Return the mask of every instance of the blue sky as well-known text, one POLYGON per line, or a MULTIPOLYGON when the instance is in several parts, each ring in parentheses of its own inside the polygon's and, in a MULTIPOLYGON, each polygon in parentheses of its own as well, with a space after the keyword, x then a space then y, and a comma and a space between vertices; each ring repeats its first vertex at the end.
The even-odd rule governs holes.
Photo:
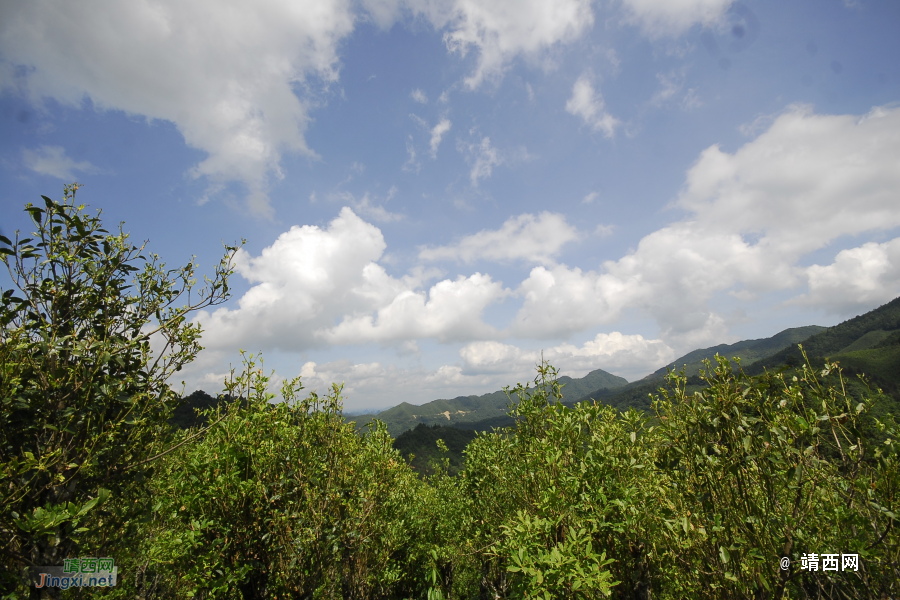
POLYGON ((195 256, 208 273, 221 254, 221 243, 245 238, 228 304, 198 315, 206 348, 183 374, 187 390, 219 391, 229 364, 239 364, 239 349, 262 353, 276 380, 301 374, 306 388, 324 391, 332 381, 344 382, 347 409, 362 410, 488 391, 530 379, 541 352, 566 374, 578 377, 597 367, 636 380, 691 349, 774 334, 786 327, 835 324, 900 296, 900 4, 886 1, 544 0, 330 0, 235 2, 145 0, 133 3, 38 1, 0 5, 0 231, 29 230, 22 207, 43 194, 58 198, 66 181, 85 184, 77 197, 175 266, 195 256))

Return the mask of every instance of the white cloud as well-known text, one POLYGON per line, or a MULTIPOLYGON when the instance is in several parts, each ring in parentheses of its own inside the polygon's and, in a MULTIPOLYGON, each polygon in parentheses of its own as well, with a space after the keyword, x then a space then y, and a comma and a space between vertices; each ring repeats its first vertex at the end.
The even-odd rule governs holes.
POLYGON ((428 104, 428 99, 425 93, 420 89, 416 89, 411 92, 411 98, 415 101, 422 104, 428 104))
POLYGON ((524 214, 508 219, 498 230, 483 230, 462 239, 453 245, 422 249, 418 255, 422 261, 452 260, 470 263, 477 260, 502 261, 523 260, 534 263, 552 264, 554 256, 558 255, 565 244, 577 240, 579 236, 577 230, 568 224, 562 214, 543 212, 538 215, 524 214))
POLYGON ((419 173, 421 169, 421 164, 417 159, 417 153, 414 145, 412 136, 409 134, 406 144, 406 148, 408 156, 407 161, 403 164, 402 169, 403 171, 419 173))
POLYGON ((898 206, 900 179, 895 157, 900 156, 900 108, 876 108, 862 118, 850 115, 816 115, 808 107, 792 107, 776 119, 768 130, 730 155, 714 145, 703 152, 688 172, 685 185, 676 203, 688 216, 644 237, 635 250, 618 260, 604 262, 601 270, 585 272, 564 266, 536 267, 516 292, 526 299, 510 331, 520 337, 551 337, 577 332, 593 326, 615 322, 627 308, 641 309, 657 319, 663 340, 681 350, 721 342, 728 334, 723 318, 709 309, 708 302, 717 292, 752 293, 795 289, 808 282, 811 291, 802 302, 830 310, 857 312, 872 308, 897 294, 896 251, 892 245, 867 246, 838 254, 834 266, 805 269, 798 266, 798 260, 844 236, 889 230, 900 225, 898 206), (846 282, 847 292, 833 295, 841 280, 846 282), (854 289, 858 302, 850 302, 854 289))
POLYGON ((444 38, 449 50, 464 55, 472 48, 479 50, 478 61, 474 73, 465 79, 466 86, 472 89, 478 88, 485 79, 495 79, 501 76, 507 65, 516 57, 521 55, 533 59, 539 58, 540 54, 558 44, 568 43, 577 39, 594 24, 590 0, 498 0, 491 2, 478 2, 474 0, 457 0, 454 4, 454 14, 444 38))
MULTIPOLYGON (((472 49, 478 53, 475 69, 463 82, 470 89, 476 89, 486 81, 498 81, 513 60, 520 57, 541 64, 553 48, 576 41, 594 26, 594 17, 591 0, 494 0, 490 2, 471 0, 362 0, 361 4, 372 20, 385 30, 405 16, 410 21, 423 18, 439 31, 444 31, 444 41, 449 51, 465 57, 472 49)), ((636 24, 651 38, 678 36, 695 24, 711 26, 719 22, 733 0, 622 0, 626 21, 636 24)), ((621 62, 612 48, 606 55, 616 73, 621 62)))
POLYGON ((666 73, 657 73, 656 77, 661 87, 656 91, 651 99, 650 103, 655 106, 660 107, 683 88, 685 76, 684 71, 673 71, 666 73))
POLYGON ((66 155, 65 149, 59 146, 43 145, 35 150, 23 149, 22 154, 25 167, 39 174, 53 177, 71 182, 76 180, 75 171, 87 174, 98 173, 100 170, 88 161, 76 161, 66 155))
MULTIPOLYGON (((37 0, 27 3, 0 3, 0 54, 8 64, 30 66, 25 85, 35 101, 48 96, 77 107, 87 95, 99 109, 115 110, 173 122, 189 145, 209 154, 189 172, 195 177, 206 177, 213 191, 229 180, 243 182, 248 188, 247 203, 256 214, 271 215, 267 193, 269 177, 281 177, 280 158, 285 151, 313 155, 304 138, 310 105, 295 94, 297 84, 337 80, 337 44, 353 30, 354 17, 346 0, 260 1, 255 3, 159 0, 154 2, 123 3, 110 0, 92 0, 78 4, 49 0, 37 0)), ((0 69, 9 76, 13 69, 0 69)))
POLYGON ((498 80, 510 63, 519 56, 538 62, 544 53, 558 45, 570 43, 580 38, 593 24, 594 18, 590 0, 495 0, 491 2, 481 2, 474 0, 362 0, 363 8, 379 26, 386 29, 405 15, 412 20, 419 17, 423 18, 438 30, 444 32, 444 41, 449 51, 465 56, 471 51, 476 51, 478 55, 474 72, 464 80, 468 89, 476 89, 486 80, 498 80))
POLYGON ((678 205, 696 214, 708 229, 761 235, 756 246, 786 252, 788 260, 823 247, 839 236, 889 229, 900 225, 900 211, 896 210, 900 185, 900 171, 896 167, 896 157, 900 155, 900 107, 879 107, 860 117, 852 115, 816 115, 809 106, 792 106, 775 120, 767 131, 731 155, 714 146, 704 151, 688 173, 685 188, 679 196, 678 205))
POLYGON ((718 24, 734 0, 621 0, 628 21, 639 26, 650 37, 655 38, 679 36, 695 24, 710 26, 718 24))
POLYGON ((621 64, 621 60, 618 54, 614 48, 610 48, 606 51, 605 55, 607 59, 610 63, 612 67, 613 75, 618 74, 620 69, 621 64))
MULTIPOLYGON (((332 382, 343 383, 347 409, 352 410, 397 405, 401 399, 417 405, 440 398, 452 398, 460 395, 489 393, 520 382, 530 382, 535 374, 535 365, 541 361, 541 350, 526 350, 516 346, 493 341, 476 341, 463 346, 459 352, 463 365, 444 365, 434 369, 398 367, 377 362, 357 363, 344 359, 322 364, 310 361, 305 362, 299 370, 305 390, 322 393, 330 389, 332 382)), ((543 357, 560 370, 560 374, 576 378, 600 368, 631 380, 641 377, 671 361, 674 357, 673 351, 661 341, 646 339, 639 335, 629 335, 613 332, 609 334, 602 333, 578 347, 569 343, 543 349, 543 357)))
POLYGON ((451 129, 451 122, 445 118, 439 121, 431 130, 430 147, 432 159, 436 157, 438 148, 443 136, 451 129))
POLYGON ((465 154, 467 160, 472 166, 470 173, 470 179, 473 186, 477 186, 479 180, 490 177, 492 173, 493 167, 503 164, 504 160, 497 149, 491 145, 490 137, 483 137, 480 143, 474 144, 473 143, 467 144, 460 142, 458 145, 458 149, 465 154))
POLYGON ((590 192, 583 198, 582 203, 585 204, 589 204, 591 203, 599 197, 599 193, 597 192, 590 192))
POLYGON ((374 341, 386 343, 402 342, 418 338, 431 338, 443 341, 491 337, 497 333, 480 319, 485 307, 510 293, 487 275, 477 274, 438 282, 426 290, 422 286, 436 275, 434 270, 414 269, 401 279, 392 277, 376 261, 382 258, 386 245, 380 230, 360 218, 346 206, 327 228, 293 226, 256 258, 241 250, 236 257, 236 272, 255 285, 238 300, 238 308, 219 308, 214 313, 202 312, 197 319, 204 329, 204 345, 216 350, 232 350, 237 347, 266 350, 274 348, 295 351, 333 344, 356 344, 374 341))
MULTIPOLYGON (((404 215, 390 212, 367 192, 364 193, 362 198, 358 200, 351 192, 344 191, 329 194, 328 198, 332 201, 339 201, 351 205, 356 212, 378 222, 385 223, 398 221, 404 219, 404 215)), ((385 202, 389 201, 396 193, 396 188, 392 187, 384 201, 385 202)))
POLYGON ((302 365, 300 372, 305 391, 316 391, 321 394, 330 390, 332 382, 344 384, 343 393, 346 410, 384 409, 398 404, 402 399, 417 405, 441 398, 450 398, 466 394, 484 394, 516 383, 506 378, 487 375, 464 375, 459 365, 445 365, 432 370, 421 368, 403 368, 378 362, 354 363, 349 360, 338 360, 321 364, 309 361, 302 365))
POLYGON ((822 308, 828 312, 842 315, 862 313, 876 306, 889 302, 900 295, 900 237, 889 242, 881 243, 870 242, 859 247, 840 251, 831 265, 813 265, 806 269, 810 294, 801 296, 794 302, 822 308))
POLYGON ((598 224, 594 230, 594 234, 600 237, 606 237, 612 234, 615 229, 615 225, 598 224))
POLYGON ((405 290, 395 296, 389 304, 381 305, 374 314, 345 317, 342 322, 322 334, 323 339, 333 344, 352 344, 368 342, 393 342, 419 338, 432 338, 444 342, 494 337, 499 333, 480 319, 486 307, 505 297, 508 293, 499 282, 494 282, 489 275, 475 274, 469 277, 459 276, 455 281, 444 280, 431 287, 427 294, 423 291, 405 290))
POLYGON ((615 133, 615 128, 619 125, 619 121, 606 111, 603 98, 599 91, 595 90, 588 74, 583 74, 573 86, 571 98, 566 102, 566 111, 575 116, 579 117, 595 131, 602 131, 605 137, 612 138, 615 133))
POLYGON ((630 380, 644 376, 670 362, 675 358, 674 350, 660 340, 649 340, 640 335, 624 335, 619 332, 607 333, 600 333, 580 347, 567 343, 540 350, 524 350, 516 346, 495 341, 480 341, 469 343, 459 351, 465 365, 463 373, 471 375, 492 374, 505 374, 509 377, 526 376, 542 358, 560 370, 563 374, 573 377, 579 377, 599 368, 630 380))
POLYGON ((703 106, 703 102, 697 93, 696 88, 690 88, 685 94, 681 102, 682 110, 689 111, 703 106))

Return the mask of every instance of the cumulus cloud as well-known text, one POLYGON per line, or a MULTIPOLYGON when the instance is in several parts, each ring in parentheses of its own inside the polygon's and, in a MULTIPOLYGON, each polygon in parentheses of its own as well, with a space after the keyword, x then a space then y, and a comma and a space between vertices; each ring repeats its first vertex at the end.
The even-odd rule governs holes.
POLYGON ((831 313, 842 315, 861 313, 892 300, 900 295, 900 238, 884 243, 870 242, 859 247, 840 251, 831 265, 812 265, 805 270, 810 292, 796 299, 795 303, 819 307, 831 313))
POLYGON ((242 250, 236 255, 236 272, 254 285, 238 300, 238 308, 220 308, 211 313, 202 312, 197 319, 204 331, 204 345, 214 349, 245 347, 267 350, 273 348, 297 351, 333 344, 384 343, 401 342, 418 338, 431 338, 445 341, 491 337, 497 333, 480 319, 485 307, 510 293, 487 275, 477 274, 438 282, 425 290, 424 285, 436 276, 434 271, 415 269, 402 278, 391 277, 377 261, 383 256, 386 245, 380 230, 357 216, 348 206, 327 227, 293 226, 255 258, 242 250))
POLYGON ((451 260, 469 263, 479 260, 502 261, 522 260, 544 264, 552 264, 554 256, 558 255, 565 244, 577 240, 579 236, 577 230, 566 222, 564 215, 544 211, 537 216, 527 213, 508 219, 498 230, 484 230, 463 238, 455 244, 433 248, 423 248, 418 255, 422 261, 451 260))
POLYGON ((594 24, 590 0, 502 0, 491 2, 475 2, 471 0, 457 0, 453 5, 453 11, 444 40, 449 50, 465 56, 470 49, 478 50, 477 64, 474 71, 464 82, 470 90, 479 87, 485 79, 497 79, 513 59, 520 55, 533 59, 539 58, 540 53, 558 44, 569 43, 576 40, 594 24))
POLYGON ((428 99, 425 93, 420 89, 416 89, 411 92, 411 98, 415 101, 422 104, 428 104, 428 99))
POLYGON ((687 173, 685 186, 674 204, 687 212, 686 217, 643 237, 635 250, 616 261, 605 261, 597 271, 584 271, 563 265, 535 267, 516 292, 525 298, 510 331, 516 335, 553 337, 616 321, 626 309, 641 308, 656 319, 666 342, 684 350, 710 343, 720 343, 728 332, 723 318, 709 309, 708 302, 717 292, 753 293, 796 289, 808 283, 811 292, 802 301, 824 309, 857 312, 897 295, 895 251, 891 245, 867 246, 838 254, 835 265, 805 269, 797 265, 800 259, 844 236, 889 230, 900 225, 900 213, 896 210, 900 180, 895 158, 900 155, 900 108, 876 108, 865 115, 817 115, 808 107, 795 105, 773 120, 769 129, 731 154, 714 145, 705 150, 687 173), (847 277, 847 292, 831 296, 842 277, 847 277), (846 299, 858 291, 856 305, 846 299), (852 268, 862 269, 850 277, 852 268))
POLYGON ((641 377, 671 362, 676 357, 673 349, 660 340, 645 339, 642 335, 625 335, 619 332, 601 333, 579 346, 567 343, 540 350, 525 350, 516 346, 495 341, 480 341, 469 343, 459 351, 465 365, 464 374, 501 373, 520 377, 541 362, 542 357, 569 376, 578 377, 596 369, 602 369, 630 380, 641 377))
MULTIPOLYGON (((594 17, 591 0, 495 0, 491 2, 477 2, 473 0, 362 0, 361 4, 370 18, 385 30, 402 18, 423 19, 443 33, 447 50, 465 57, 470 51, 477 52, 475 69, 463 82, 470 89, 476 89, 486 81, 497 81, 515 58, 521 57, 539 63, 550 49, 577 41, 594 25, 594 17)), ((621 0, 626 21, 638 25, 644 33, 654 38, 678 36, 695 24, 710 26, 719 22, 734 0, 621 0)), ((614 68, 618 70, 619 60, 612 50, 606 54, 614 68)))
POLYGON ((585 73, 573 84, 572 95, 566 104, 566 111, 575 116, 579 117, 595 131, 603 132, 605 137, 612 138, 615 133, 615 129, 620 123, 617 119, 607 112, 603 98, 599 91, 595 90, 589 75, 585 73))
POLYGON ((59 146, 43 145, 36 149, 23 149, 22 156, 25 167, 39 174, 65 180, 70 182, 76 180, 75 171, 90 174, 101 171, 88 161, 77 161, 66 155, 65 149, 59 146))
POLYGON ((388 304, 380 306, 374 314, 346 317, 336 326, 322 333, 323 339, 333 344, 348 344, 370 342, 393 342, 419 338, 433 338, 443 342, 494 337, 499 333, 480 319, 486 307, 505 297, 508 293, 499 282, 494 282, 489 275, 476 273, 470 277, 460 276, 455 281, 447 280, 436 283, 427 293, 423 291, 405 290, 395 296, 388 304))
MULTIPOLYGON (((461 366, 455 365, 444 365, 432 370, 420 367, 404 368, 378 362, 356 363, 349 360, 338 360, 324 363, 307 362, 302 365, 300 373, 305 391, 316 391, 321 394, 330 390, 332 382, 343 383, 344 406, 347 411, 381 409, 396 405, 401 401, 420 404, 440 398, 449 398, 469 394, 484 394, 515 383, 506 378, 484 374, 463 374, 461 366)), ((526 372, 523 381, 530 378, 526 372)))
POLYGON ((682 34, 695 24, 711 26, 719 22, 733 3, 733 0, 621 0, 627 21, 639 26, 646 34, 653 38, 674 37, 682 34))
MULTIPOLYGON (((189 171, 195 177, 207 177, 213 191, 229 180, 245 183, 248 190, 247 202, 258 214, 271 215, 266 186, 270 176, 281 177, 280 160, 283 151, 313 155, 304 138, 310 105, 294 93, 300 83, 337 80, 337 46, 352 31, 354 19, 346 0, 265 1, 252 3, 180 2, 172 0, 132 3, 98 0, 77 4, 47 0, 24 3, 3 3, 0 9, 0 53, 7 64, 30 67, 24 85, 35 100, 47 96, 78 107, 86 96, 100 109, 118 110, 174 123, 188 144, 207 153, 207 157, 189 171)), ((13 69, 0 69, 8 77, 13 69)))
MULTIPOLYGON (((463 364, 449 364, 430 369, 419 367, 403 368, 378 362, 354 362, 344 359, 323 363, 306 361, 299 370, 305 390, 321 393, 330 390, 332 382, 344 383, 345 407, 352 410, 396 405, 401 399, 416 404, 438 399, 470 394, 482 394, 533 380, 536 365, 541 361, 541 350, 527 349, 495 341, 476 341, 463 346, 459 352, 463 364)), ((639 335, 624 335, 618 332, 600 334, 579 346, 565 344, 543 349, 543 357, 560 370, 561 374, 576 378, 600 368, 631 380, 644 376, 674 359, 673 351, 660 340, 646 339, 639 335)))

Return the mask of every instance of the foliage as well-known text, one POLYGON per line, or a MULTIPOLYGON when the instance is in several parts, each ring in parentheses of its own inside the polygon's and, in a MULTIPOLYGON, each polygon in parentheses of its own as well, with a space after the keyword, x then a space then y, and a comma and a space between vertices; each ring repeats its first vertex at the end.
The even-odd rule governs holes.
MULTIPOLYGON (((197 393, 189 407, 207 405, 200 415, 171 422, 174 395, 165 381, 199 350, 199 330, 185 319, 190 310, 224 300, 232 247, 205 292, 181 309, 171 308, 181 293, 193 287, 193 265, 167 272, 154 255, 140 270, 130 264, 144 260, 123 234, 111 236, 74 204, 74 188, 66 188, 66 203, 28 209, 39 229, 38 242, 2 240, 1 250, 23 298, 4 291, 0 351, 2 549, 5 573, 30 563, 57 564, 78 553, 115 556, 121 583, 106 595, 125 598, 425 598, 432 600, 483 598, 748 598, 880 598, 900 595, 898 425, 881 390, 871 391, 864 380, 848 380, 833 360, 816 369, 800 348, 794 369, 750 375, 720 355, 697 376, 670 373, 648 411, 620 410, 594 402, 563 405, 563 378, 542 362, 533 384, 505 390, 512 425, 473 437, 456 466, 448 432, 423 426, 407 437, 433 437, 429 471, 422 478, 401 455, 383 422, 360 431, 342 415, 341 387, 300 398, 300 379, 286 381, 276 404, 260 359, 246 355, 241 373, 232 372, 219 399, 197 393), (803 571, 802 556, 854 552, 860 559, 858 571, 803 571), (149 335, 159 333, 167 346, 151 361, 149 335)), ((895 348, 893 334, 871 335, 867 327, 888 323, 880 318, 852 325, 882 351, 895 348)), ((6 598, 16 598, 15 579, 5 580, 6 598)))
MULTIPOLYGON (((811 337, 803 342, 806 353, 812 360, 823 361, 827 358, 832 358, 866 334, 873 331, 883 331, 887 332, 900 330, 900 297, 876 309, 848 320, 811 337)), ((748 371, 754 374, 761 373, 765 368, 771 369, 786 364, 790 366, 800 367, 805 361, 797 347, 792 345, 775 354, 754 364, 748 371)))
POLYGON ((213 424, 200 443, 186 446, 169 456, 153 483, 153 521, 140 554, 145 557, 143 580, 156 580, 161 597, 271 598, 276 597, 349 598, 404 597, 420 592, 425 580, 417 575, 427 557, 415 537, 426 530, 421 521, 422 484, 394 449, 382 425, 360 435, 342 417, 339 385, 324 399, 314 393, 301 400, 299 379, 284 383, 281 403, 269 404, 274 395, 267 392, 268 379, 250 355, 242 372, 227 383, 228 394, 239 400, 206 414, 213 424))
POLYGON ((871 448, 860 432, 861 416, 873 406, 872 398, 856 404, 846 392, 837 364, 826 365, 819 374, 805 364, 801 376, 788 381, 782 376, 767 374, 756 379, 732 370, 731 363, 720 357, 715 369, 703 377, 710 385, 700 393, 686 394, 683 379, 673 375, 675 394, 665 394, 656 406, 660 424, 652 429, 659 442, 658 467, 669 483, 660 514, 668 528, 664 540, 671 560, 678 565, 670 585, 680 593, 711 598, 781 598, 786 589, 792 597, 809 593, 841 598, 870 597, 874 593, 895 593, 900 574, 897 551, 896 521, 898 478, 893 451, 896 428, 890 432, 882 449, 871 448), (803 553, 858 553, 863 566, 859 572, 813 573, 799 569, 803 553), (778 564, 779 557, 790 557, 792 568, 783 571, 778 564))
MULTIPOLYGON (((146 259, 123 231, 112 235, 102 228, 99 216, 90 216, 74 201, 78 185, 66 186, 61 204, 43 196, 44 208, 28 205, 26 209, 36 228, 32 238, 10 240, 0 235, 0 253, 14 287, 3 291, 0 313, 0 519, 4 586, 15 586, 16 574, 24 565, 54 565, 75 552, 101 505, 111 497, 123 496, 132 487, 141 485, 151 469, 145 460, 165 444, 166 421, 175 397, 166 381, 199 351, 200 328, 186 320, 192 311, 222 302, 228 295, 227 281, 235 248, 229 246, 213 277, 198 295, 194 288, 196 263, 168 270, 155 254, 146 259), (162 341, 156 352, 151 352, 150 337, 162 341), (188 303, 179 307, 175 304, 186 294, 188 303)), ((107 516, 107 526, 129 519, 127 512, 107 516)))
POLYGON ((429 427, 424 424, 420 424, 414 428, 403 433, 394 440, 393 445, 418 473, 425 474, 433 474, 434 470, 430 464, 441 457, 438 441, 443 441, 447 449, 448 471, 449 475, 457 475, 463 466, 463 453, 467 445, 475 436, 475 431, 453 427, 433 425, 429 427))

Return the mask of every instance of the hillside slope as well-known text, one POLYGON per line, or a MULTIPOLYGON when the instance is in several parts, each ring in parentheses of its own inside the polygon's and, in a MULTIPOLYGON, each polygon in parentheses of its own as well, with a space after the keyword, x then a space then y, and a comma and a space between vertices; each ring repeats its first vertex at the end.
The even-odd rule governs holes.
POLYGON ((649 394, 656 393, 659 387, 664 385, 667 371, 671 369, 679 371, 683 368, 685 373, 695 385, 701 384, 697 377, 705 359, 713 360, 716 354, 730 358, 739 358, 743 367, 755 363, 784 349, 803 341, 816 334, 826 331, 825 327, 813 325, 786 329, 771 337, 751 340, 744 340, 731 344, 723 344, 690 352, 642 379, 631 383, 616 390, 602 389, 593 390, 580 400, 598 400, 622 410, 633 407, 642 410, 651 410, 649 394))
MULTIPOLYGON (((861 371, 900 384, 900 364, 885 355, 892 355, 891 348, 900 343, 900 297, 886 304, 862 315, 855 317, 810 337, 803 342, 803 349, 814 364, 828 358, 834 360, 846 359, 861 371)), ((794 344, 755 363, 746 370, 753 375, 767 369, 774 369, 783 365, 796 366, 802 363, 802 353, 794 344)))
MULTIPOLYGON (((404 403, 373 415, 363 415, 353 418, 359 428, 363 427, 375 419, 383 420, 392 436, 396 436, 420 424, 464 426, 466 424, 506 416, 509 400, 505 392, 498 391, 487 394, 436 400, 419 405, 404 403)), ((611 390, 627 385, 627 380, 599 369, 589 373, 583 378, 560 377, 559 381, 563 386, 564 397, 575 400, 596 389, 611 390)))

